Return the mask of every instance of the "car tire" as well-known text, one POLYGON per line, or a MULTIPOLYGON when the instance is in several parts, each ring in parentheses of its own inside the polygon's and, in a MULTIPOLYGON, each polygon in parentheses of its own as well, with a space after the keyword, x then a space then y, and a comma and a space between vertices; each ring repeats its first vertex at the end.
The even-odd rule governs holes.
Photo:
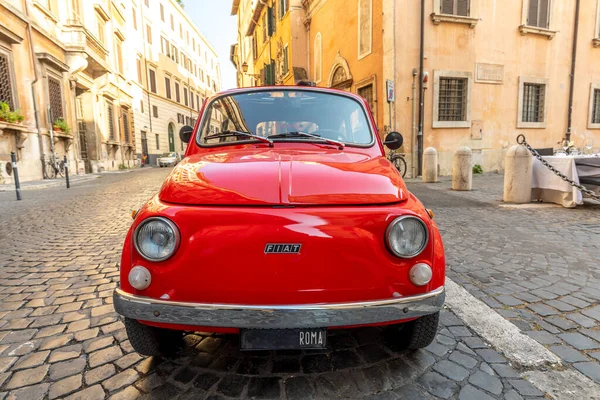
POLYGON ((401 332, 403 336, 403 340, 406 345, 406 349, 414 350, 424 348, 428 346, 432 343, 436 336, 438 328, 440 315, 438 311, 437 313, 432 314, 421 317, 413 321, 406 323, 401 332))
POLYGON ((154 327, 143 324, 134 319, 125 318, 124 325, 130 342, 135 351, 141 355, 150 356, 167 356, 175 354, 182 343, 183 333, 180 331, 154 327))

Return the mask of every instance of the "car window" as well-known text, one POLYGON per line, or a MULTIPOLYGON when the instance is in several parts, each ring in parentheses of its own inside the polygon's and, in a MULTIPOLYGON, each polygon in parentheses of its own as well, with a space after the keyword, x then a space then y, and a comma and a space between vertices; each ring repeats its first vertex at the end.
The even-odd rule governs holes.
MULTIPOLYGON (((226 131, 242 131, 265 137, 293 132, 304 132, 330 139, 341 141, 347 144, 368 145, 373 142, 373 136, 364 107, 360 102, 346 96, 330 93, 296 90, 267 90, 227 95, 218 98, 210 103, 204 115, 197 139, 200 145, 215 145, 236 142, 246 142, 256 140, 245 136, 237 136, 219 137, 206 139, 207 136, 226 131)), ((312 140, 305 137, 288 138, 274 138, 274 140, 312 140)))

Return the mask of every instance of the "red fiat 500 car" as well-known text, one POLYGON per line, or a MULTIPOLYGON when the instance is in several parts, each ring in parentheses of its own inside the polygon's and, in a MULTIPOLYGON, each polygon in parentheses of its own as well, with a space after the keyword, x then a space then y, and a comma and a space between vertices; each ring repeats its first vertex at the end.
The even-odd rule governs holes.
POLYGON ((386 158, 383 145, 396 149, 402 145, 402 135, 390 132, 383 144, 365 100, 354 94, 327 89, 297 86, 236 89, 218 94, 205 103, 195 128, 184 127, 179 136, 189 144, 184 159, 174 168, 157 195, 140 208, 127 235, 122 252, 120 288, 114 292, 114 307, 123 317, 131 344, 140 354, 155 355, 167 351, 169 345, 185 331, 203 331, 240 334, 240 347, 244 350, 325 348, 328 330, 373 325, 396 325, 399 342, 412 349, 428 346, 434 338, 444 297, 445 259, 441 236, 429 212, 406 187, 399 173, 386 158))

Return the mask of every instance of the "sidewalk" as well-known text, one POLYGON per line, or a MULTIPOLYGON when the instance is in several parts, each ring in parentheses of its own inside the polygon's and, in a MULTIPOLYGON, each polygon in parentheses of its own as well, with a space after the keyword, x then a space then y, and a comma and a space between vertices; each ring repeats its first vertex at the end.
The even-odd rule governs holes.
MULTIPOLYGON (((21 182, 21 190, 33 190, 66 186, 66 181, 64 177, 63 178, 47 179, 32 181, 21 182)), ((82 175, 70 175, 69 177, 71 186, 96 179, 100 178, 103 175, 129 173, 139 170, 143 170, 140 168, 115 171, 106 171, 101 173, 97 173, 82 175)), ((16 191, 14 183, 10 184, 4 184, 0 185, 0 192, 16 191)))

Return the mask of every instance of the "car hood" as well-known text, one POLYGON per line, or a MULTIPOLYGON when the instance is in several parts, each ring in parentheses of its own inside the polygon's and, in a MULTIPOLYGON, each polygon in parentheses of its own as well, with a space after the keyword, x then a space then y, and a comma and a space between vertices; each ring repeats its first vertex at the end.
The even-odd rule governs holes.
POLYGON ((403 180, 390 162, 384 157, 373 158, 358 152, 331 150, 316 152, 261 150, 253 149, 222 153, 214 153, 193 155, 180 162, 165 181, 159 193, 160 200, 169 203, 201 205, 339 205, 396 203, 405 200, 407 193, 403 180))

